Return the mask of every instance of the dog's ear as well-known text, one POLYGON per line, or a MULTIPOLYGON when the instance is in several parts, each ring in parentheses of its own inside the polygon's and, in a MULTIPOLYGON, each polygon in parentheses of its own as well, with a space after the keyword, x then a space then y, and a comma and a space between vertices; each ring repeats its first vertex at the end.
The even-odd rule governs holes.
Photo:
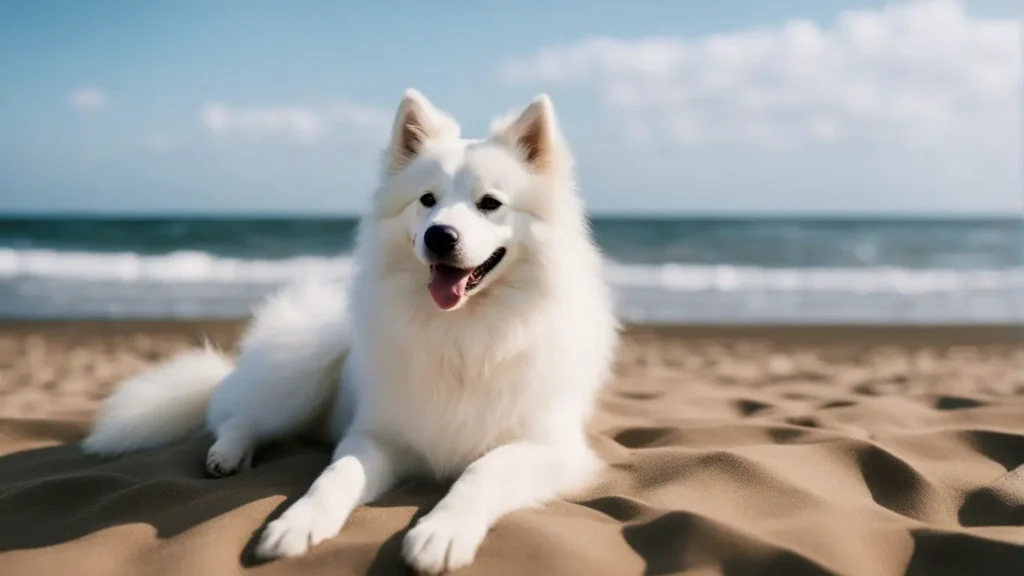
POLYGON ((535 172, 545 173, 551 170, 562 148, 562 139, 551 100, 546 94, 540 94, 531 101, 515 120, 505 125, 503 130, 506 141, 519 151, 522 158, 535 172))
POLYGON ((388 149, 388 170, 392 173, 398 172, 420 153, 427 142, 431 139, 445 137, 459 138, 459 128, 453 119, 433 106, 431 102, 417 90, 410 88, 403 95, 394 121, 391 140, 388 149))

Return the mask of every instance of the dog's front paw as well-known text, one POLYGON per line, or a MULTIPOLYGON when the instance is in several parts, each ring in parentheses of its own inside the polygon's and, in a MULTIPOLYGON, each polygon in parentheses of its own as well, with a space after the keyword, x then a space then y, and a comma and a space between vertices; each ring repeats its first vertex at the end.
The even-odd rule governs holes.
POLYGON ((436 575, 462 567, 472 562, 480 545, 487 533, 487 527, 481 525, 472 518, 468 518, 446 510, 436 510, 420 519, 404 538, 403 547, 403 557, 410 566, 421 573, 436 575))
POLYGON ((313 546, 338 534, 346 519, 347 515, 333 507, 327 506, 318 506, 308 497, 303 497, 290 507, 281 517, 267 525, 263 532, 255 550, 257 556, 264 559, 271 559, 300 556, 313 546))

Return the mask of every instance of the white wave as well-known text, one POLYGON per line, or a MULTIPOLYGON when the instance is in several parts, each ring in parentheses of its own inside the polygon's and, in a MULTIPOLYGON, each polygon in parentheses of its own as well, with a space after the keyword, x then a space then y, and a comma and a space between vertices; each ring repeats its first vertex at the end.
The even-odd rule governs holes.
MULTIPOLYGON (((1024 268, 1000 270, 914 269, 874 267, 856 268, 766 268, 745 266, 676 264, 636 265, 609 261, 605 270, 609 281, 620 289, 652 289, 669 292, 763 292, 767 291, 836 292, 859 294, 889 293, 903 295, 984 291, 1024 290, 1024 268)), ((348 279, 354 270, 351 256, 341 255, 335 257, 305 256, 281 259, 249 259, 222 257, 203 252, 183 251, 160 255, 142 255, 134 253, 99 253, 32 249, 24 250, 0 248, 0 279, 25 279, 97 282, 182 284, 278 284, 309 278, 348 279)))
POLYGON ((838 268, 770 268, 722 265, 688 265, 671 263, 656 265, 626 265, 611 263, 607 267, 610 283, 625 288, 653 288, 676 292, 696 292, 707 291, 730 292, 759 291, 842 292, 861 294, 892 293, 907 295, 940 292, 998 291, 1024 289, 1024 269, 993 270, 917 269, 886 267, 838 268))
POLYGON ((328 257, 305 256, 275 260, 220 257, 203 252, 182 251, 161 255, 141 255, 134 253, 100 253, 42 250, 24 250, 0 249, 0 278, 44 278, 91 281, 182 283, 280 283, 314 277, 345 278, 352 272, 352 259, 346 256, 328 257))

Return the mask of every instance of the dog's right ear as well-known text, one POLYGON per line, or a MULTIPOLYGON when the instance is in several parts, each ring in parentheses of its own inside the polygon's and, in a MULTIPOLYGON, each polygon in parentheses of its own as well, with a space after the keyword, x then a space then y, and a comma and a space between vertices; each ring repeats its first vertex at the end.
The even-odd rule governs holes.
POLYGON ((410 88, 405 91, 394 121, 391 140, 388 149, 388 172, 393 173, 400 171, 422 151, 424 146, 432 139, 459 137, 459 128, 452 118, 435 107, 425 96, 415 89, 410 88))

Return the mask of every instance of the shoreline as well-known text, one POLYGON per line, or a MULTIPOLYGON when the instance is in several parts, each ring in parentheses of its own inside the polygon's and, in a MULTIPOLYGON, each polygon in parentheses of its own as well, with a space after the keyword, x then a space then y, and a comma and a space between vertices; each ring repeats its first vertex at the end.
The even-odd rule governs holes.
MULTIPOLYGON (((717 339, 770 339, 783 343, 833 344, 890 341, 911 344, 1024 344, 1024 324, 1015 323, 995 324, 863 324, 846 323, 826 324, 791 324, 785 323, 755 324, 651 323, 623 323, 623 336, 668 337, 686 340, 717 339)), ((159 334, 198 335, 237 337, 245 327, 247 318, 221 319, 96 319, 0 320, 0 334, 14 335, 36 333, 51 336, 81 331, 98 336, 130 332, 159 334)))

